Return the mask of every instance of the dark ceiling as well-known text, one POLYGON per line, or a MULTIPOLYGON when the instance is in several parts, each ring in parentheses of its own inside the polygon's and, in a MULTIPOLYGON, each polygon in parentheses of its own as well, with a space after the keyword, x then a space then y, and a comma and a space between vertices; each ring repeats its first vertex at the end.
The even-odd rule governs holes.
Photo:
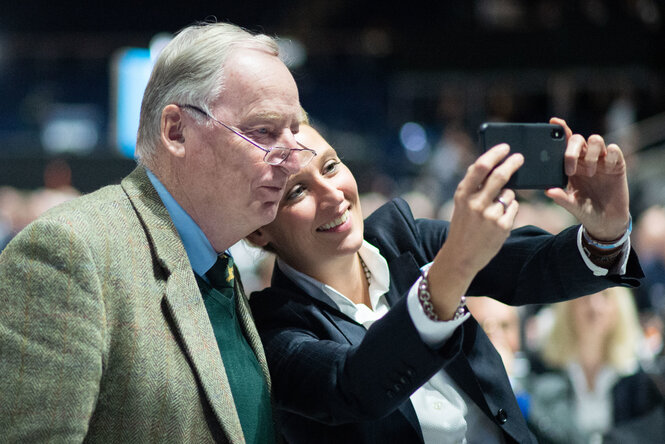
POLYGON ((329 54, 348 54, 358 50, 359 43, 369 38, 380 39, 384 55, 396 67, 428 68, 451 67, 478 67, 502 65, 547 66, 566 64, 611 64, 642 63, 655 66, 663 62, 664 8, 663 1, 601 0, 571 1, 541 0, 471 0, 393 2, 322 0, 289 0, 273 2, 175 1, 147 2, 63 2, 39 0, 14 3, 0 15, 0 34, 14 38, 26 37, 36 43, 41 39, 58 39, 65 45, 69 35, 74 40, 87 37, 95 40, 103 48, 102 39, 111 42, 146 40, 157 32, 173 32, 189 23, 211 17, 271 34, 296 36, 303 40, 311 51, 329 54))

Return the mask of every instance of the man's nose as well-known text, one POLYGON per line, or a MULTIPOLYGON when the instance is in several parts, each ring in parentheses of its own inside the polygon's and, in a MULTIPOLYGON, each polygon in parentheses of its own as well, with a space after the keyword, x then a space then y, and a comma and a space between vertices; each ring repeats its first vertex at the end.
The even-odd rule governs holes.
MULTIPOLYGON (((291 175, 297 173, 301 169, 300 164, 300 155, 299 151, 291 150, 286 159, 280 164, 278 166, 283 168, 287 174, 291 175)), ((286 129, 279 140, 280 146, 292 149, 298 149, 299 147, 293 133, 290 129, 286 129)))

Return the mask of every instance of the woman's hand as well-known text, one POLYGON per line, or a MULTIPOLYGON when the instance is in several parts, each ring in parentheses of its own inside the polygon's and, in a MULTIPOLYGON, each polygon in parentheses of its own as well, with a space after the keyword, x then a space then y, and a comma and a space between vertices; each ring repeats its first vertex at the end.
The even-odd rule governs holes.
POLYGON ((499 144, 482 155, 467 169, 467 173, 458 186, 454 196, 454 208, 446 241, 437 255, 428 273, 432 298, 436 313, 442 319, 450 319, 473 278, 498 252, 510 233, 518 210, 518 205, 513 190, 503 189, 511 176, 524 162, 523 156, 517 153, 509 156, 509 147, 505 144, 499 144))
POLYGON ((573 133, 564 120, 553 117, 549 122, 564 126, 568 142, 565 157, 565 170, 569 178, 568 189, 554 188, 545 192, 553 201, 567 210, 581 222, 592 237, 601 241, 611 241, 620 238, 627 230, 629 219, 629 196, 625 161, 621 149, 615 144, 606 145, 604 139, 598 135, 592 135, 586 140, 581 135, 573 133))

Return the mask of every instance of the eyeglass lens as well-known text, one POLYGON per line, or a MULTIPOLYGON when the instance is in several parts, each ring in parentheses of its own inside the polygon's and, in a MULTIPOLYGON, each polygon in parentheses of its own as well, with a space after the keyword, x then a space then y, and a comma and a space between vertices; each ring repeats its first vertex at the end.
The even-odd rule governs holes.
POLYGON ((274 147, 268 152, 264 158, 264 161, 272 165, 276 165, 280 164, 286 160, 292 152, 301 168, 307 165, 316 154, 308 150, 303 150, 278 147, 274 147))
POLYGON ((266 153, 264 160, 268 163, 272 165, 277 165, 285 161, 289 156, 291 150, 287 148, 275 147, 270 150, 270 151, 266 153))

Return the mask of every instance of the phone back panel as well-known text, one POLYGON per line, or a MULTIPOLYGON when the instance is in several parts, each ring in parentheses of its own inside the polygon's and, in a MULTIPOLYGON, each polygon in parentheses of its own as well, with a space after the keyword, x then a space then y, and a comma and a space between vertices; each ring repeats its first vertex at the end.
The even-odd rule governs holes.
POLYGON ((559 125, 540 123, 485 123, 480 128, 479 132, 481 145, 485 151, 501 143, 508 143, 511 148, 511 153, 518 152, 524 156, 525 161, 523 165, 510 179, 506 187, 516 189, 545 189, 555 187, 565 188, 567 184, 567 177, 564 171, 564 157, 566 142, 563 128, 559 125))

